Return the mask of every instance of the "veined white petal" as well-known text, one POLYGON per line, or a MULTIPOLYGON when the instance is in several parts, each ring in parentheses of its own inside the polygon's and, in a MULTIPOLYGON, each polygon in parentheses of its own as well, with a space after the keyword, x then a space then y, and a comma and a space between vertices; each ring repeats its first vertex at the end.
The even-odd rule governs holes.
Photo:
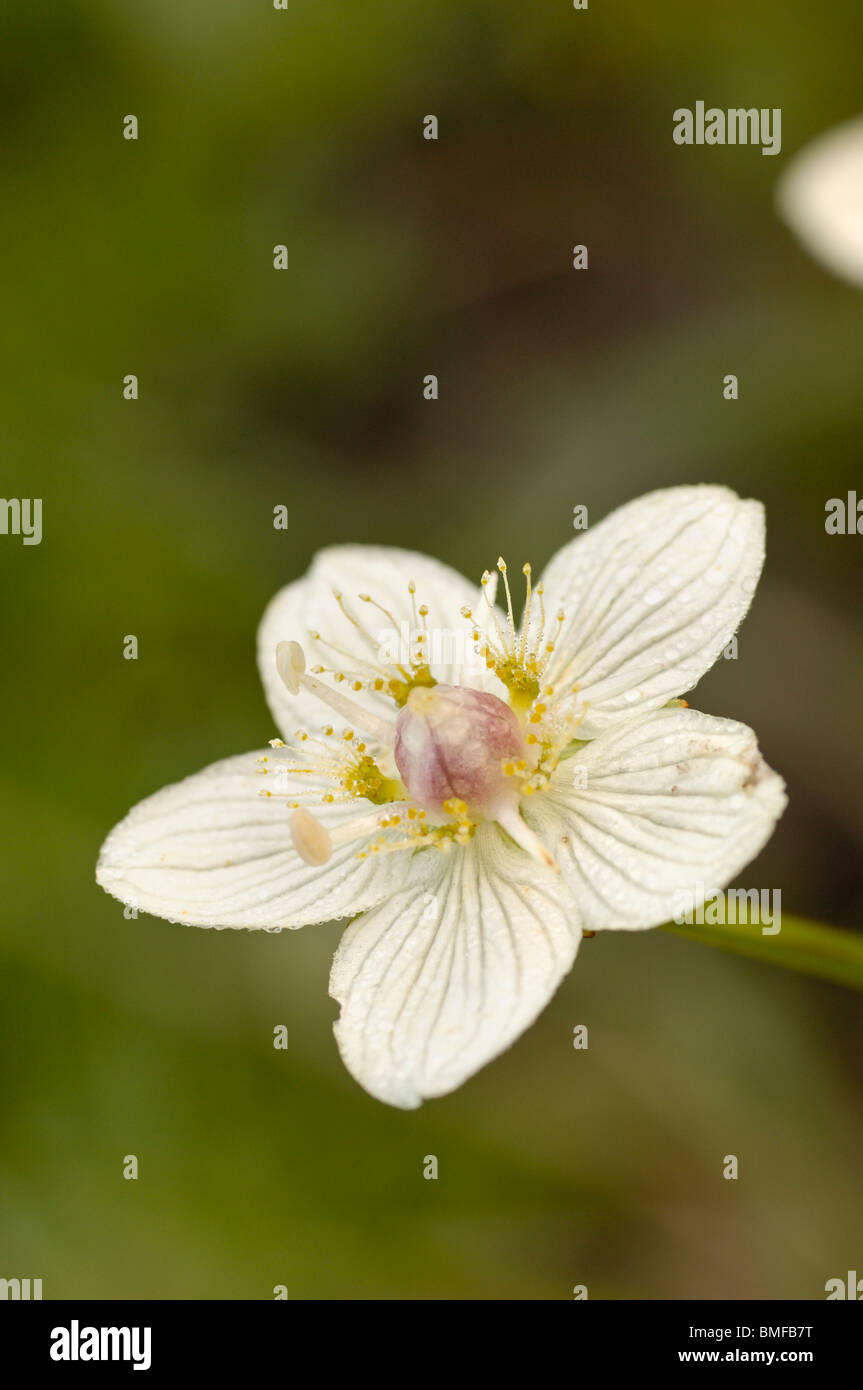
POLYGON ((790 160, 777 184, 776 197, 779 212, 812 256, 838 276, 863 288, 863 115, 824 133, 809 143, 790 160))
POLYGON ((525 816, 552 852, 581 909, 584 929, 636 929, 656 926, 672 917, 677 892, 722 889, 762 849, 786 803, 783 780, 762 760, 754 733, 743 724, 678 707, 649 713, 606 732, 559 765, 548 789, 525 802, 525 816))
MULTIPOLYGON (((365 664, 380 667, 381 657, 394 648, 397 654, 425 626, 432 673, 436 680, 449 684, 470 683, 497 690, 498 682, 472 654, 471 625, 459 612, 465 606, 472 608, 482 628, 485 622, 479 587, 439 561, 413 551, 385 547, 346 545, 327 548, 318 554, 306 576, 282 589, 266 608, 258 632, 258 663, 268 703, 280 731, 287 739, 299 728, 319 728, 323 706, 306 690, 290 695, 276 669, 276 648, 281 641, 299 641, 304 648, 308 669, 319 664, 326 668, 365 674, 365 664), (345 608, 365 628, 366 636, 345 616, 332 591, 341 592, 345 608), (417 609, 427 604, 429 614, 417 620, 409 586, 412 580, 416 587, 413 597, 417 609), (368 594, 374 603, 361 601, 360 594, 368 594), (325 643, 332 644, 348 655, 341 655, 325 643), (321 643, 309 635, 320 632, 321 643)), ((339 689, 380 718, 395 719, 393 700, 366 690, 352 691, 349 680, 339 684, 339 689)))
POLYGON ((375 1097, 402 1108, 415 1108, 425 1098, 447 1094, 511 1044, 536 1018, 573 962, 580 938, 577 904, 553 872, 534 863, 495 826, 485 823, 468 846, 443 856, 421 891, 405 890, 349 926, 334 960, 329 992, 343 1005, 335 1031, 344 1062, 357 1080, 375 1097))
MULTIPOLYGON (((295 853, 290 832, 291 812, 283 798, 294 799, 317 784, 311 779, 279 771, 277 776, 260 775, 260 757, 267 756, 271 768, 275 767, 271 750, 229 758, 159 792, 137 805, 106 839, 97 868, 97 882, 120 901, 157 916, 206 927, 283 928, 347 917, 377 903, 404 884, 409 868, 410 852, 382 852, 361 860, 355 857, 371 837, 338 845, 326 865, 311 868, 295 853), (272 796, 261 794, 272 786, 272 796)), ((359 798, 346 805, 306 803, 330 832, 375 809, 369 801, 359 798)))
POLYGON ((552 685, 558 701, 577 685, 579 705, 588 707, 578 737, 589 739, 623 719, 658 707, 693 687, 718 657, 748 610, 764 560, 764 517, 761 503, 741 500, 726 487, 699 485, 659 490, 624 506, 558 551, 544 577, 546 611, 552 615, 561 607, 566 616, 542 682, 552 685))

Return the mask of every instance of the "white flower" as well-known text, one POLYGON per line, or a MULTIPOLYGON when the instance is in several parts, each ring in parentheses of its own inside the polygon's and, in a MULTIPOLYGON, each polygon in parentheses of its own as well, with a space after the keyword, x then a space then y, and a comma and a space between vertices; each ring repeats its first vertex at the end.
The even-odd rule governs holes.
POLYGON ((828 131, 809 143, 790 161, 777 186, 777 204, 781 214, 813 256, 837 275, 863 287, 863 119, 862 115, 828 131))
POLYGON ((535 589, 525 565, 527 598, 521 626, 514 624, 506 566, 499 561, 507 607, 494 608, 495 575, 485 574, 479 591, 447 567, 411 551, 352 546, 324 550, 305 577, 279 592, 265 613, 259 633, 259 669, 281 735, 268 752, 230 758, 142 802, 108 837, 97 869, 98 882, 120 900, 157 915, 204 926, 278 929, 351 916, 333 965, 330 991, 343 1007, 335 1031, 345 1064, 369 1093, 402 1108, 451 1091, 509 1045, 535 1019, 573 963, 583 930, 651 928, 669 919, 678 890, 698 883, 722 887, 762 848, 785 804, 783 783, 762 761, 754 734, 740 723, 695 712, 674 698, 693 686, 726 646, 749 606, 763 562, 763 508, 720 487, 694 486, 658 491, 628 505, 562 548, 535 589), (407 651, 392 654, 392 632, 407 634, 407 651), (339 726, 319 722, 333 710, 339 726))

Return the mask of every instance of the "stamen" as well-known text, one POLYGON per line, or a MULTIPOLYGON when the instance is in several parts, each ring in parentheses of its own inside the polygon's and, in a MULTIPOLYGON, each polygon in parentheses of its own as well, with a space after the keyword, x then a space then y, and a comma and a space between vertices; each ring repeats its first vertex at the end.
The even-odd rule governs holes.
POLYGON ((531 858, 559 873, 559 866, 537 836, 526 824, 519 813, 516 800, 507 798, 501 800, 487 812, 490 819, 494 819, 531 858))
MULTIPOLYGON (((358 594, 360 601, 370 604, 389 620, 394 631, 399 631, 399 623, 391 611, 368 594, 358 594)), ((390 664, 400 673, 405 682, 411 683, 411 675, 400 662, 395 661, 390 664)), ((411 661, 410 651, 407 658, 411 661)))
POLYGON ((537 646, 541 643, 545 631, 546 619, 544 603, 544 586, 541 580, 537 586, 536 593, 539 600, 540 610, 540 628, 537 642, 537 646))
POLYGON ((507 647, 499 622, 493 599, 489 597, 488 591, 492 584, 493 576, 486 570, 481 578, 482 596, 488 608, 494 628, 495 635, 502 651, 507 647))
POLYGON ((398 621, 389 609, 371 597, 371 595, 363 593, 356 596, 363 602, 371 604, 391 622, 394 628, 398 629, 398 621))
POLYGON ((387 830, 401 825, 402 815, 406 814, 408 802, 390 802, 384 810, 365 815, 347 823, 331 833, 331 839, 334 846, 347 843, 372 834, 378 830, 387 830))
POLYGON ((514 654, 516 639, 516 635, 511 595, 508 580, 506 561, 500 556, 497 563, 498 570, 503 577, 507 602, 507 616, 510 639, 510 649, 514 654))
POLYGON ((380 644, 364 625, 353 615, 344 602, 342 592, 333 589, 333 595, 343 615, 358 632, 377 658, 380 644))
MULTIPOLYGON (((341 676, 360 676, 367 680, 379 679, 382 665, 373 663, 322 637, 320 633, 312 630, 309 635, 318 643, 336 655, 345 659, 349 663, 343 670, 337 673, 341 676)), ((316 671, 329 668, 317 667, 316 671)), ((331 674, 336 674, 334 669, 331 674)))
POLYGON ((522 623, 522 637, 519 652, 519 661, 524 662, 529 630, 531 603, 531 567, 529 563, 525 563, 522 570, 526 580, 526 589, 525 608, 522 623))

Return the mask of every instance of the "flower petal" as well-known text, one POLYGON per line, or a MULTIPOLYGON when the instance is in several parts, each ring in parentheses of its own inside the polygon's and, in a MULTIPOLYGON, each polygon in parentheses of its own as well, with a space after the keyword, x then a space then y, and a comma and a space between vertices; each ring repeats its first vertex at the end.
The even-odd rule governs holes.
POLYGON ((763 847, 786 804, 783 780, 762 760, 754 733, 743 724, 680 707, 654 712, 604 733, 559 765, 548 789, 530 799, 525 817, 551 851, 580 906, 585 930, 651 928, 670 918, 678 891, 722 889, 763 847))
POLYGON ((415 1108, 424 1099, 450 1092, 513 1042, 541 1012, 574 960, 580 937, 577 906, 558 876, 531 861, 495 825, 482 824, 470 844, 445 856, 426 850, 440 861, 420 892, 407 889, 348 927, 334 960, 329 992, 343 1005, 335 1030, 343 1060, 356 1079, 375 1097, 402 1108, 415 1108))
POLYGON ((579 737, 589 739, 620 720, 659 707, 692 687, 714 662, 748 610, 764 559, 764 521, 761 503, 742 500, 725 487, 701 485, 656 491, 623 507, 557 552, 544 577, 546 611, 551 619, 560 607, 566 615, 543 681, 552 685, 559 701, 577 685, 579 707, 587 706, 579 737))
MULTIPOLYGON (((206 927, 283 928, 345 917, 377 903, 404 883, 410 866, 410 853, 379 853, 361 861, 356 856, 370 837, 337 846, 324 867, 309 867, 292 848, 287 801, 310 791, 310 779, 280 772, 269 797, 259 758, 274 759, 270 751, 229 758, 161 791, 137 805, 107 838, 97 868, 97 882, 117 899, 154 915, 206 927)), ((359 797, 349 805, 313 804, 314 814, 331 830, 376 808, 359 797)))
MULTIPOLYGON (((479 674, 484 688, 490 688, 484 666, 472 655, 471 626, 460 614, 462 606, 470 606, 482 617, 478 596, 481 589, 444 564, 416 552, 394 548, 348 545, 328 548, 318 554, 306 576, 280 590, 265 611, 258 633, 258 663, 268 703, 280 731, 287 739, 299 728, 319 727, 324 710, 318 701, 302 689, 296 697, 289 694, 276 671, 275 650, 281 640, 296 640, 303 646, 309 667, 319 664, 328 669, 368 676, 367 664, 379 669, 382 654, 412 640, 411 634, 424 626, 422 618, 418 625, 408 583, 416 583, 415 606, 428 605, 425 621, 432 673, 438 681, 457 685, 468 674, 479 674), (368 635, 346 617, 335 598, 334 590, 343 595, 344 604, 368 635), (360 594, 368 594, 374 603, 362 602, 360 594), (334 644, 345 656, 325 644, 334 644), (311 636, 319 632, 323 642, 311 636)), ((394 719, 393 700, 368 690, 352 691, 347 681, 339 685, 352 699, 381 718, 394 719)))
POLYGON ((804 147, 788 164, 777 186, 777 204, 779 212, 812 256, 838 276, 863 288, 863 117, 858 117, 823 134, 804 147))

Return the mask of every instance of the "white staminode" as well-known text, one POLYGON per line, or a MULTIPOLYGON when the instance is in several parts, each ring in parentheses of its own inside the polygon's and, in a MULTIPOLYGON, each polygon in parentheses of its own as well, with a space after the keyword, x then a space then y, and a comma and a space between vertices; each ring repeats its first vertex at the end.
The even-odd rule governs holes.
POLYGON ((276 663, 279 674, 289 692, 294 695, 299 694, 300 684, 300 678, 304 673, 306 668, 305 657, 300 644, 295 641, 281 641, 276 648, 276 663))
POLYGON ((777 186, 776 197, 779 211, 813 257, 839 276, 863 288, 863 116, 859 116, 817 137, 794 156, 787 166, 777 186))
POLYGON ((335 848, 369 837, 401 822, 401 814, 408 808, 401 804, 391 804, 386 809, 345 822, 332 832, 325 825, 305 808, 299 807, 292 812, 290 828, 294 849, 307 865, 318 867, 329 862, 335 848))
POLYGON ((333 848, 332 837, 325 827, 306 808, 298 808, 293 811, 290 821, 290 829, 294 847, 305 863, 311 866, 321 866, 327 863, 332 856, 333 848))
POLYGON ((393 734, 391 726, 339 692, 325 686, 313 676, 306 674, 306 664, 302 647, 295 641, 282 641, 276 647, 276 666, 283 683, 292 695, 298 695, 301 686, 338 713, 354 721, 385 744, 392 744, 393 734))
POLYGON ((227 759, 141 803, 108 837, 97 870, 99 882, 123 902, 162 916, 207 926, 275 929, 349 917, 329 984, 342 1009, 335 1033, 346 1065, 371 1094, 405 1109, 452 1090, 512 1043, 546 1005, 575 958, 583 930, 648 928, 671 918, 681 891, 703 882, 724 887, 762 847, 785 803, 782 781, 763 762, 751 729, 696 712, 680 699, 716 661, 748 609, 764 558, 763 509, 721 487, 684 487, 651 494, 626 506, 559 550, 535 588, 527 565, 525 613, 517 623, 505 563, 497 562, 507 608, 495 608, 493 573, 477 588, 444 566, 415 552, 348 546, 327 550, 271 603, 259 630, 260 672, 281 737, 262 753, 227 759), (452 631, 460 613, 483 664, 468 670, 453 643, 436 653, 430 634, 452 631), (406 650, 381 650, 379 622, 413 634, 406 650), (345 727, 319 721, 332 710, 345 727), (373 625, 356 616, 366 605, 373 625))

